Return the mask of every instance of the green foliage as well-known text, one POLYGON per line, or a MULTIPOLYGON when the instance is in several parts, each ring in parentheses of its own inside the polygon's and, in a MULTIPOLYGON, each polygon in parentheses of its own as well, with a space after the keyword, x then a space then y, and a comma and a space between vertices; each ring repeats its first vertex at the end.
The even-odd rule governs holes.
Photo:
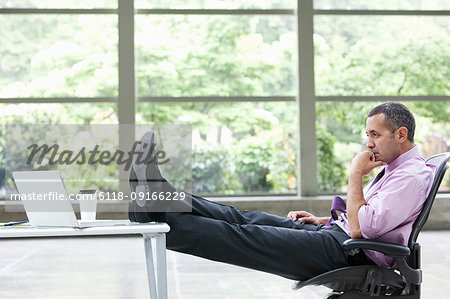
POLYGON ((137 67, 139 92, 140 96, 230 96, 278 94, 295 94, 295 66, 292 62, 294 55, 295 36, 292 32, 294 26, 293 17, 286 18, 259 16, 175 16, 166 17, 144 16, 137 19, 137 28, 136 43, 138 62, 137 67), (152 36, 151 43, 147 38, 152 36))
POLYGON ((450 75, 447 52, 450 47, 450 40, 445 19, 421 17, 405 17, 401 18, 385 17, 365 17, 321 16, 316 19, 315 50, 317 55, 315 72, 316 76, 316 94, 321 95, 376 95, 450 95, 450 86, 447 79, 450 75))
POLYGON ((267 180, 272 186, 272 192, 279 193, 295 193, 297 186, 297 167, 296 154, 297 150, 295 134, 295 128, 291 127, 287 127, 283 129, 278 128, 273 130, 269 136, 273 141, 271 144, 271 157, 269 163, 269 172, 267 175, 267 180))
POLYGON ((234 194, 239 192, 243 188, 236 175, 233 158, 228 149, 221 146, 213 146, 206 144, 196 144, 194 149, 192 170, 193 188, 193 193, 228 194, 234 194))
POLYGON ((256 191, 268 192, 271 188, 271 183, 266 179, 269 172, 269 165, 271 157, 271 144, 262 138, 257 138, 260 136, 254 136, 240 143, 236 153, 235 154, 239 159, 236 166, 238 174, 243 186, 244 191, 248 193, 256 191))
POLYGON ((327 191, 332 191, 339 190, 346 181, 344 166, 339 162, 337 160, 334 153, 334 146, 337 139, 331 134, 322 126, 319 123, 316 130, 317 142, 318 164, 318 186, 320 190, 327 191))
POLYGON ((188 122, 193 125, 194 131, 193 166, 194 190, 203 193, 241 194, 247 192, 277 192, 281 193, 292 192, 296 190, 295 125, 295 104, 263 103, 207 103, 185 104, 152 104, 146 103, 139 106, 139 113, 146 119, 156 123, 167 123, 188 122))
POLYGON ((0 52, 0 97, 51 97, 78 96, 82 97, 105 96, 117 96, 118 77, 117 64, 117 23, 114 17, 107 16, 71 15, 4 15, 2 19, 2 25, 0 29, 0 39, 5 42, 0 52))

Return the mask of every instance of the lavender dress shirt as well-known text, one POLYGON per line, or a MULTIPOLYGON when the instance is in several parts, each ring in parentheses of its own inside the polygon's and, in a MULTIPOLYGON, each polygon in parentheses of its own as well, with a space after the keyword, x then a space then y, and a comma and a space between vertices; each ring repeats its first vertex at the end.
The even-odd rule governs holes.
MULTIPOLYGON (((430 165, 426 165, 418 150, 417 145, 413 148, 385 166, 385 174, 377 182, 369 184, 364 190, 364 198, 367 203, 359 208, 358 217, 362 236, 367 239, 398 244, 406 246, 414 223, 420 212, 424 202, 431 188, 435 167, 430 165)), ((394 268, 395 264, 394 259, 376 251, 364 250, 365 254, 378 265, 389 268, 394 268)), ((346 213, 344 213, 336 223, 350 236, 350 232, 349 225, 346 213)))

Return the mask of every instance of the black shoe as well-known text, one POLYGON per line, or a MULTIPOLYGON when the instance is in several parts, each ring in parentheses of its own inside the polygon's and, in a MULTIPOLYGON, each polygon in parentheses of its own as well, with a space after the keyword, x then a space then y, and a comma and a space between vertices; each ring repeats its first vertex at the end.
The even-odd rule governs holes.
POLYGON ((154 131, 149 131, 143 135, 140 142, 137 146, 133 158, 132 168, 130 172, 130 188, 134 195, 133 195, 129 205, 129 219, 133 222, 149 222, 153 221, 160 222, 165 222, 165 212, 151 212, 153 202, 146 198, 154 192, 168 188, 169 187, 175 189, 163 176, 156 162, 155 139, 154 131))

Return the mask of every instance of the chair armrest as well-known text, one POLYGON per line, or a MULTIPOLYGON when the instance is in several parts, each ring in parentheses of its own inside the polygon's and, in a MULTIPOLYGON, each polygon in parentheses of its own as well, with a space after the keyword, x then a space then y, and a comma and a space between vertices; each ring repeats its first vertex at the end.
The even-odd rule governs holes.
POLYGON ((407 258, 409 258, 411 252, 409 248, 405 246, 383 242, 376 241, 363 239, 349 239, 343 242, 343 248, 348 251, 355 249, 363 249, 374 250, 382 253, 389 256, 394 257, 397 264, 398 269, 405 278, 407 283, 418 285, 422 282, 422 273, 421 269, 414 269, 409 266, 407 262, 407 258))
POLYGON ((410 254, 410 250, 408 247, 396 244, 363 239, 349 239, 343 242, 343 248, 348 251, 359 248, 362 249, 374 250, 380 252, 384 254, 392 257, 409 256, 410 254))

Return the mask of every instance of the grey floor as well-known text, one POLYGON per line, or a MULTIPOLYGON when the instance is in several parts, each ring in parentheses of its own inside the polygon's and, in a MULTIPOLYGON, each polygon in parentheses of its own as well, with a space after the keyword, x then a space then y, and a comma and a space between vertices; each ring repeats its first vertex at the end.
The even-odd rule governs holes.
MULTIPOLYGON (((0 271, 0 298, 149 298, 148 291, 143 244, 142 239, 137 237, 86 238, 32 239, 21 239, 1 240, 0 271)), ((322 298, 329 290, 322 287, 312 287, 293 292, 290 288, 292 282, 283 278, 268 274, 168 251, 167 257, 169 298, 259 298, 322 298)), ((450 298, 450 230, 437 232, 423 232, 419 238, 422 248, 422 259, 424 275, 422 298, 450 298)))

